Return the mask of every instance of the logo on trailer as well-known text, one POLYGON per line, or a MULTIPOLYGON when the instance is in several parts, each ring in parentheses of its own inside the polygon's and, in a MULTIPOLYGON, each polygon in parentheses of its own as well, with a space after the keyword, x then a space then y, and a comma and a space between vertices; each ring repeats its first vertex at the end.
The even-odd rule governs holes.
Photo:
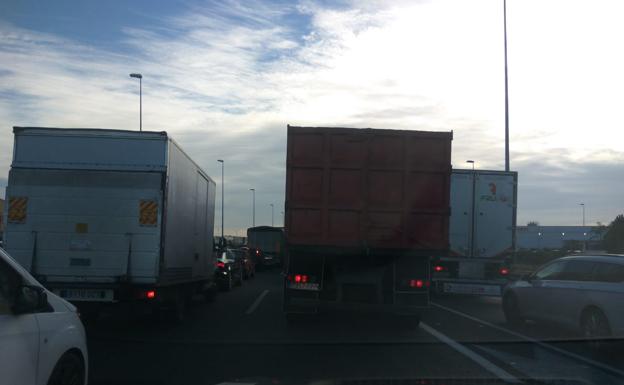
POLYGON ((488 184, 490 195, 481 195, 481 200, 484 201, 488 201, 495 202, 499 201, 504 203, 509 201, 509 197, 503 194, 498 195, 497 192, 497 187, 496 183, 492 183, 494 182, 488 184))

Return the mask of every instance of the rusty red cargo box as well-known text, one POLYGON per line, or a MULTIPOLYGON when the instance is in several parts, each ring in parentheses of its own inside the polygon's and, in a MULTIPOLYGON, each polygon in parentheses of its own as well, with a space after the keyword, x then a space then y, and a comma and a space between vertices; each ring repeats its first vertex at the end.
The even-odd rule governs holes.
POLYGON ((314 246, 325 248, 347 248, 425 251, 448 250, 448 243, 452 132, 434 132, 399 130, 288 126, 285 230, 289 247, 314 246))

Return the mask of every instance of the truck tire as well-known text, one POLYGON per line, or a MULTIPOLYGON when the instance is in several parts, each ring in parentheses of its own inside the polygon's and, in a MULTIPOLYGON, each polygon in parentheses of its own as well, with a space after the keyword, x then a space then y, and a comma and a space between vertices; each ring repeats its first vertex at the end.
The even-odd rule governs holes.
POLYGON ((85 383, 85 367, 84 362, 79 353, 70 351, 62 355, 61 357, 55 366, 47 384, 50 385, 81 385, 85 383))

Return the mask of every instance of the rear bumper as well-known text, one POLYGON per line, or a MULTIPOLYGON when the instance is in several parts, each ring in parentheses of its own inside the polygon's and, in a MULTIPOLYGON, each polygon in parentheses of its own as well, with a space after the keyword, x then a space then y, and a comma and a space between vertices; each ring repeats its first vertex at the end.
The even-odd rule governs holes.
POLYGON ((509 280, 480 280, 458 279, 434 279, 433 284, 434 289, 439 293, 476 295, 485 296, 492 296, 497 297, 501 296, 504 288, 508 281, 509 280))
POLYGON ((314 313, 320 311, 360 313, 390 314, 401 315, 419 315, 429 306, 411 306, 399 305, 377 304, 345 303, 326 301, 321 301, 313 299, 299 298, 291 298, 287 306, 283 310, 288 313, 314 313))
POLYGON ((156 290, 154 285, 116 284, 75 283, 65 283, 55 282, 45 285, 48 289, 66 300, 76 303, 83 303, 87 302, 96 303, 114 303, 132 301, 147 300, 145 293, 149 290, 156 290))
POLYGON ((384 303, 384 301, 366 301, 332 300, 324 299, 321 293, 317 291, 285 288, 284 307, 284 312, 299 312, 304 313, 315 312, 321 310, 337 310, 354 312, 377 313, 404 314, 418 314, 429 307, 429 292, 427 291, 408 293, 403 292, 394 294, 393 303, 384 303))

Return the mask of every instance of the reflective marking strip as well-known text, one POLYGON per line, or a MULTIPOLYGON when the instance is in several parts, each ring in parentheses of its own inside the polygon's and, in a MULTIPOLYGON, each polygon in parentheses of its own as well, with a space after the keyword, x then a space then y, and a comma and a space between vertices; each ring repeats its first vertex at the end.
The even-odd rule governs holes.
POLYGON ((139 206, 140 210, 139 217, 139 221, 140 225, 147 226, 153 226, 157 225, 158 213, 158 203, 153 200, 141 200, 139 206))
POLYGON ((504 381, 510 383, 521 383, 517 378, 498 366, 497 366, 480 355, 476 353, 433 328, 426 324, 421 322, 419 327, 439 340, 473 361, 488 371, 504 381))
POLYGON ((27 211, 27 207, 28 197, 9 197, 8 222, 11 223, 23 223, 26 221, 27 211))

